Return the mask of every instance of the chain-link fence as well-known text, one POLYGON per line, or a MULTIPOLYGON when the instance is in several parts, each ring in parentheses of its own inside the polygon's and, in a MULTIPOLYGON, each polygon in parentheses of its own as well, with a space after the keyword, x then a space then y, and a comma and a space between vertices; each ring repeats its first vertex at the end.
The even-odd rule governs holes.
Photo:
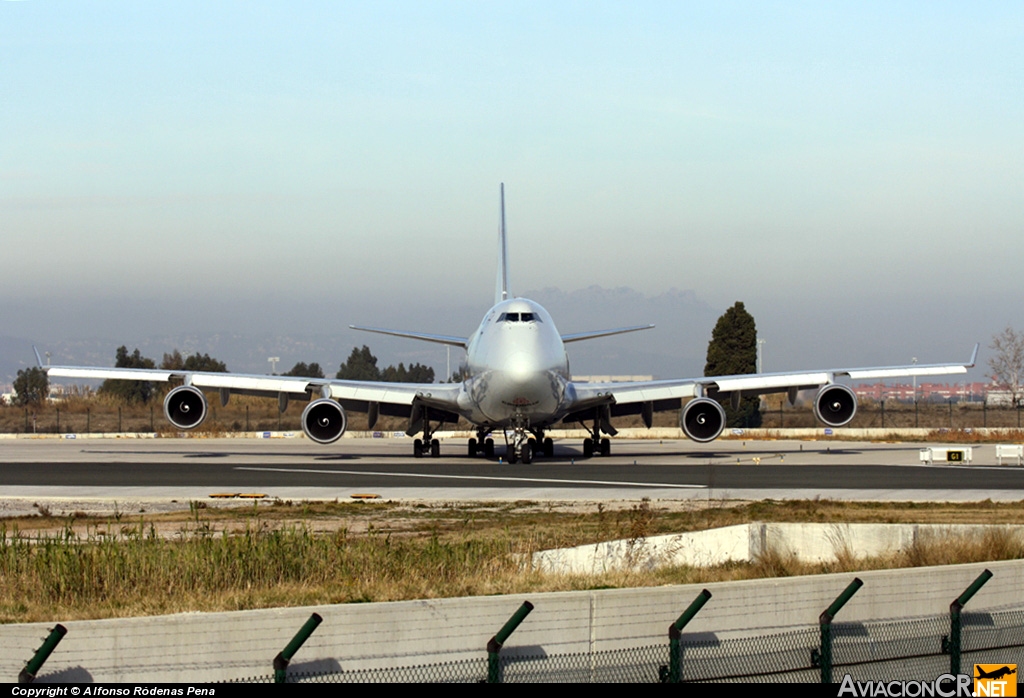
MULTIPOLYGON (((930 680, 950 671, 949 637, 951 616, 945 614, 915 619, 832 624, 833 679, 838 681, 847 673, 856 681, 930 680)), ((680 642, 681 679, 685 682, 725 682, 820 683, 821 631, 817 626, 781 633, 743 638, 686 640, 685 634, 680 642)), ((582 683, 655 683, 669 680, 670 649, 667 638, 665 644, 597 652, 553 655, 504 653, 500 659, 499 681, 511 683, 565 682, 582 683)), ((963 671, 970 671, 974 663, 1024 664, 1024 609, 963 614, 963 671)), ((476 659, 445 663, 312 674, 289 674, 288 682, 476 683, 488 680, 487 657, 476 659)), ((250 679, 263 682, 273 681, 272 675, 250 679)))

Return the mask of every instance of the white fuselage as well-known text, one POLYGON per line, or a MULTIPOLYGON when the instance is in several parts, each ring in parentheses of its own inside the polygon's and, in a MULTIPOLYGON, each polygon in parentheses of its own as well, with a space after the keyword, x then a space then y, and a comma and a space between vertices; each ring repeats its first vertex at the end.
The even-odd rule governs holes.
POLYGON ((461 414, 476 425, 502 427, 517 424, 538 427, 546 426, 562 418, 571 403, 568 360, 562 339, 551 317, 543 307, 530 300, 516 298, 500 302, 488 311, 476 332, 469 338, 465 367, 467 375, 458 402, 461 414))

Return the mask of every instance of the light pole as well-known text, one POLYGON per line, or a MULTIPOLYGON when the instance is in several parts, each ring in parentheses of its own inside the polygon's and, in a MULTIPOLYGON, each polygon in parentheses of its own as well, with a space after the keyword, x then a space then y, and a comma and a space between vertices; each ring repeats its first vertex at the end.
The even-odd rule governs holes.
POLYGON ((271 374, 276 376, 276 363, 280 361, 280 357, 268 357, 268 362, 272 363, 271 364, 271 374))
POLYGON ((763 346, 767 341, 763 339, 757 339, 757 370, 758 374, 763 373, 763 346))

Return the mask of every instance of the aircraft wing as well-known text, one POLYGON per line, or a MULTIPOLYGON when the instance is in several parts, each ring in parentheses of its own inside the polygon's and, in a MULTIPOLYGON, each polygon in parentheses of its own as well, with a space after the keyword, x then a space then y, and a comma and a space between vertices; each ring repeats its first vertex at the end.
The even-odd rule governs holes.
POLYGON ((351 329, 387 335, 413 339, 467 348, 468 338, 454 336, 386 329, 353 325, 348 325, 351 329))
POLYGON ((460 384, 393 383, 369 381, 352 381, 335 379, 206 372, 192 372, 180 370, 53 366, 43 368, 51 378, 70 378, 100 380, 110 379, 160 382, 177 381, 186 382, 198 388, 227 391, 232 393, 279 398, 283 395, 296 399, 308 399, 312 396, 329 396, 341 401, 357 411, 361 411, 360 402, 410 407, 416 400, 440 409, 455 409, 460 384))
POLYGON ((655 327, 652 323, 647 325, 626 327, 604 330, 567 334, 561 335, 562 343, 567 343, 585 340, 595 338, 651 329, 655 327))
MULTIPOLYGON (((654 409, 672 409, 679 406, 680 399, 712 394, 732 394, 738 392, 745 396, 749 396, 817 388, 833 382, 838 378, 860 380, 902 377, 962 374, 975 365, 978 349, 976 344, 970 359, 965 363, 919 364, 864 368, 846 368, 796 372, 753 374, 635 382, 573 383, 577 404, 583 409, 602 404, 627 405, 634 403, 654 403, 654 409)), ((630 410, 613 410, 613 414, 630 414, 630 410)))

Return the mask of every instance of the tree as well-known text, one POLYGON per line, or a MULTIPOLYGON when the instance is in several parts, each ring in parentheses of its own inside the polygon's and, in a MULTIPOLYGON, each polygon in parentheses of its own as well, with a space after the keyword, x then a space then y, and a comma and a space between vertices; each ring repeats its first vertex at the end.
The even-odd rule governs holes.
POLYGON ((44 369, 37 367, 19 370, 12 386, 16 394, 14 402, 18 406, 39 405, 44 401, 49 393, 48 377, 44 369))
POLYGON ((373 355, 368 346, 364 345, 361 349, 354 347, 347 361, 341 364, 336 376, 338 379, 351 380, 423 383, 432 383, 434 379, 434 369, 418 363, 410 365, 407 369, 402 362, 397 367, 389 366, 382 370, 377 367, 377 357, 373 355))
POLYGON ((994 353, 988 363, 993 372, 993 377, 997 383, 1006 387, 1010 392, 1014 407, 1020 405, 1024 376, 1024 333, 1018 333, 1009 326, 1000 333, 994 336, 990 347, 994 353))
MULTIPOLYGON (((757 336, 754 318, 747 312, 742 302, 738 301, 718 319, 708 346, 706 367, 705 365, 704 376, 716 376, 756 373, 757 336)), ((731 398, 716 398, 724 407, 727 419, 726 425, 732 427, 755 428, 761 426, 760 399, 757 395, 742 398, 738 409, 733 409, 731 398)))
POLYGON ((307 364, 303 362, 299 362, 291 369, 281 375, 290 376, 314 378, 324 378, 324 374, 319 364, 315 362, 307 364))
POLYGON ((381 380, 389 382, 432 383, 434 382, 434 369, 418 363, 410 365, 408 369, 401 362, 396 369, 394 366, 389 366, 381 372, 381 380))
POLYGON ((363 345, 362 350, 354 347, 347 361, 341 364, 336 376, 338 379, 351 380, 380 381, 380 371, 377 367, 377 359, 366 345, 363 345))
MULTIPOLYGON (((111 380, 105 380, 99 389, 99 392, 119 397, 126 403, 147 403, 153 394, 153 383, 146 381, 111 380)), ((138 347, 129 355, 127 347, 123 345, 117 349, 115 367, 120 368, 130 368, 151 369, 155 368, 155 362, 151 359, 142 356, 138 347)))
POLYGON ((434 369, 425 365, 417 363, 409 366, 406 381, 414 383, 433 383, 435 376, 434 369))
POLYGON ((215 359, 208 354, 190 354, 184 359, 179 350, 175 349, 171 354, 164 353, 160 368, 164 369, 180 371, 228 372, 225 363, 215 359))

